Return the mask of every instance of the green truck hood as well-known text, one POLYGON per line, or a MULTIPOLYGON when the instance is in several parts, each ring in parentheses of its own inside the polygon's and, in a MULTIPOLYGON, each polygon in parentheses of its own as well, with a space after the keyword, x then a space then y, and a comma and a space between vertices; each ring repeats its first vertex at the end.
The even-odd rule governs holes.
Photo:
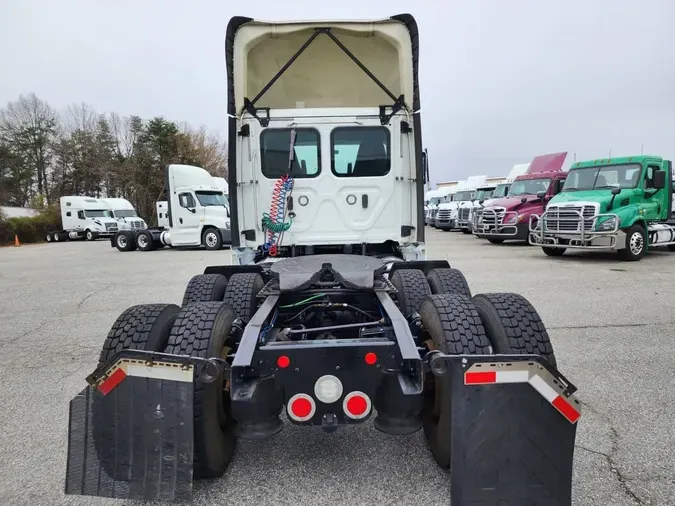
MULTIPOLYGON (((599 189, 597 190, 588 190, 564 192, 558 194, 552 198, 548 205, 557 205, 561 204, 581 201, 586 202, 594 202, 600 204, 600 212, 606 212, 608 205, 612 198, 612 194, 610 193, 610 189, 599 189)), ((631 190, 625 189, 615 197, 615 205, 624 199, 632 197, 633 193, 631 190)))

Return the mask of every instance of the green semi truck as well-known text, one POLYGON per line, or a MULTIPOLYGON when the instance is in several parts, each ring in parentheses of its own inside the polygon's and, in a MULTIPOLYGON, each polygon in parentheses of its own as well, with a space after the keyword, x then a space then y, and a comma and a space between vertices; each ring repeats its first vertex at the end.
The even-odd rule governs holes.
POLYGON ((657 156, 640 155, 636 156, 593 160, 573 163, 561 192, 551 198, 541 216, 531 215, 529 223, 529 243, 540 246, 548 256, 562 256, 567 249, 596 250, 614 250, 623 261, 639 261, 650 247, 667 247, 670 251, 675 250, 675 221, 672 217, 673 207, 673 187, 672 162, 657 156))

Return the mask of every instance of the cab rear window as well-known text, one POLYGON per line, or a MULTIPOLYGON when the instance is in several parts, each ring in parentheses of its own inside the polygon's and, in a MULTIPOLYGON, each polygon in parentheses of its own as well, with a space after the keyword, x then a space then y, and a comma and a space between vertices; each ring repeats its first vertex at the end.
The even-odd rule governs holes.
MULTIPOLYGON (((261 134, 261 168, 264 176, 271 179, 276 179, 289 173, 289 159, 291 140, 291 129, 266 129, 261 134)), ((297 128, 296 135, 290 169, 290 174, 295 178, 309 178, 318 176, 321 170, 320 157, 320 134, 316 129, 304 128, 297 128)))
POLYGON ((391 168, 390 143, 390 134, 388 129, 383 127, 337 127, 331 133, 331 169, 334 175, 341 177, 381 177, 389 173, 391 168))

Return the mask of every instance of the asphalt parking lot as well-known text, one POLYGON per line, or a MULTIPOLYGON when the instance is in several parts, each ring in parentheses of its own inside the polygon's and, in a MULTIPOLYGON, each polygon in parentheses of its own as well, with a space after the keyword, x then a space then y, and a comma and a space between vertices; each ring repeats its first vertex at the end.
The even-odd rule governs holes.
MULTIPOLYGON (((536 306, 549 330, 561 370, 577 387, 585 408, 579 424, 575 456, 574 505, 579 506, 675 505, 675 381, 671 361, 675 352, 672 303, 675 292, 675 253, 650 253, 639 263, 621 263, 611 255, 567 254, 560 258, 547 258, 539 248, 519 245, 493 245, 472 236, 429 229, 429 258, 444 258, 464 272, 474 293, 501 291, 520 292, 536 306)), ((115 505, 121 501, 63 496, 68 403, 85 385, 84 377, 95 367, 100 347, 112 323, 125 308, 138 303, 169 302, 180 304, 187 281, 207 265, 229 262, 229 252, 163 250, 122 254, 103 240, 93 243, 80 242, 0 248, 0 428, 0 505, 115 505)), ((224 478, 195 485, 195 504, 318 505, 449 504, 449 477, 435 466, 421 433, 397 438, 376 432, 370 423, 329 435, 288 426, 267 443, 241 443, 224 478)))

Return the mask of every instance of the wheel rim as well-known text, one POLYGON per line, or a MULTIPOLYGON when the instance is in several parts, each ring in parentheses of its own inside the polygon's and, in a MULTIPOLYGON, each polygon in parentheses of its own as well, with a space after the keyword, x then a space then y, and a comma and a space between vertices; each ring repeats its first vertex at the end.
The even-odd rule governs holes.
POLYGON ((148 240, 144 233, 138 236, 138 243, 139 247, 143 248, 147 247, 148 243, 148 240))
POLYGON ((53 237, 54 241, 58 241, 58 233, 56 235, 55 233, 53 237))
POLYGON ((119 236, 117 240, 118 246, 122 247, 122 248, 126 247, 127 243, 126 237, 124 236, 119 236))
POLYGON ((630 250, 633 255, 639 255, 642 251, 644 247, 644 240, 642 236, 639 232, 635 232, 630 236, 629 246, 630 250))
POLYGON ((205 241, 208 247, 212 248, 216 247, 218 240, 216 235, 214 232, 210 232, 206 234, 205 241))
POLYGON ((52 238, 51 234, 47 234, 46 239, 47 242, 51 242, 52 238))
POLYGON ((90 232, 92 231, 88 231, 87 234, 87 239, 91 240, 93 236, 94 235, 90 232))

